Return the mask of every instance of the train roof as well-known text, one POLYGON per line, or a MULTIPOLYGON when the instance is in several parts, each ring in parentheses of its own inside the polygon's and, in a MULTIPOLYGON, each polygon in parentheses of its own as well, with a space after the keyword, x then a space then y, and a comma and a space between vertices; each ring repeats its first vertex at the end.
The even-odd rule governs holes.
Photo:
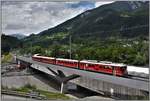
POLYGON ((42 58, 51 59, 56 59, 53 57, 45 57, 41 56, 42 58))
POLYGON ((69 61, 74 62, 78 62, 78 60, 66 59, 60 58, 56 58, 56 60, 69 61))
POLYGON ((89 61, 85 60, 79 61, 82 63, 97 64, 110 66, 114 66, 125 67, 127 65, 120 63, 114 63, 106 61, 94 62, 89 61))
POLYGON ((36 57, 48 59, 56 59, 53 57, 41 56, 38 54, 36 54, 32 57, 36 57))
POLYGON ((39 56, 39 54, 35 54, 32 56, 39 56))

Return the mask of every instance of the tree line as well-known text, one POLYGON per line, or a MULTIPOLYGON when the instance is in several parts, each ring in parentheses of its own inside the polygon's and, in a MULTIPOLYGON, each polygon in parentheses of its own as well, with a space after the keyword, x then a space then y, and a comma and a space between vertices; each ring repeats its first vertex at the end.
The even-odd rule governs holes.
MULTIPOLYGON (((83 60, 84 59, 90 60, 109 61, 120 63, 123 63, 133 65, 143 66, 148 65, 149 61, 149 48, 148 46, 149 44, 147 40, 143 40, 138 39, 134 40, 130 40, 126 41, 122 40, 121 41, 113 40, 109 40, 101 42, 100 41, 90 42, 81 41, 80 43, 72 43, 71 47, 71 59, 83 60)), ((20 49, 20 53, 23 54, 27 54, 31 53, 32 55, 37 53, 42 55, 55 57, 58 58, 70 58, 70 49, 69 44, 64 44, 58 43, 56 44, 52 44, 47 47, 46 48, 39 45, 35 45, 31 47, 25 47, 22 49, 20 49)))

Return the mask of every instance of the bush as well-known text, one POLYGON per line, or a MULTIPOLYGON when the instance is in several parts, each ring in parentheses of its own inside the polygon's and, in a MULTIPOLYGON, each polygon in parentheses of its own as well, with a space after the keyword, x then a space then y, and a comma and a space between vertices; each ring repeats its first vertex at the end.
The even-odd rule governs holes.
POLYGON ((36 90, 36 86, 35 85, 27 84, 22 88, 26 88, 36 90))

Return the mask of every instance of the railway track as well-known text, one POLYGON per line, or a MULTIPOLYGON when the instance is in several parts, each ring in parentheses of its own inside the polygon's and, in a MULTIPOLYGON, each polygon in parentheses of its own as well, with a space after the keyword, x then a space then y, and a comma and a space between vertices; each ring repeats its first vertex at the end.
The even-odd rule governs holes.
MULTIPOLYGON (((14 66, 16 65, 11 66, 13 65, 8 65, 3 67, 6 67, 11 70, 3 71, 2 73, 2 77, 6 77, 15 76, 21 76, 30 75, 34 75, 37 73, 24 73, 22 74, 23 73, 19 74, 18 73, 16 74, 8 74, 6 73, 12 72, 19 71, 14 69, 16 68, 11 69, 13 68, 9 68, 14 66)), ((128 74, 128 75, 124 77, 127 78, 128 78, 136 80, 144 81, 148 82, 149 81, 149 77, 148 74, 145 74, 145 76, 139 76, 141 75, 136 73, 136 76, 135 74, 134 76, 135 73, 131 74, 132 73, 128 74)), ((89 72, 93 72, 95 71, 91 71, 89 72)), ((101 74, 105 74, 107 73, 103 73, 101 74)), ((109 74, 108 73, 108 75, 109 75, 109 74)))
POLYGON ((128 75, 128 79, 129 78, 142 81, 149 81, 149 77, 144 77, 132 75, 128 75))

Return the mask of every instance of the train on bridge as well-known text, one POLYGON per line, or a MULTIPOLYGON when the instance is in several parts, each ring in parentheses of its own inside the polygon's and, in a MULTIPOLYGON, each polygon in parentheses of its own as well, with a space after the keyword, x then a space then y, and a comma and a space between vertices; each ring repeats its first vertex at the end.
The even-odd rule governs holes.
POLYGON ((112 75, 121 76, 126 76, 127 74, 127 66, 125 64, 111 63, 113 62, 102 61, 98 62, 96 61, 80 60, 82 61, 69 59, 58 58, 50 57, 42 56, 38 54, 36 54, 32 56, 32 58, 34 61, 38 61, 39 62, 51 64, 55 65, 59 65, 64 66, 64 68, 66 67, 71 68, 83 70, 86 70, 96 72, 104 73, 112 75))

